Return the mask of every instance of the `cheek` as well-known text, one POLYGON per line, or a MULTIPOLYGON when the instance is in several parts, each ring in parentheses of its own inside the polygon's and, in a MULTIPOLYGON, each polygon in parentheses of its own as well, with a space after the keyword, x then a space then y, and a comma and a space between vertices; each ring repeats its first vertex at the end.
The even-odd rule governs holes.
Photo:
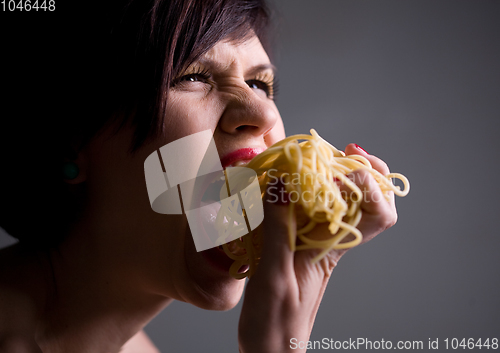
POLYGON ((283 121, 276 107, 276 113, 278 116, 276 123, 269 133, 265 136, 265 142, 268 147, 280 141, 286 137, 284 125, 283 121))
POLYGON ((143 164, 144 160, 147 156, 143 153, 138 153, 133 156, 128 153, 132 139, 133 133, 131 129, 124 128, 122 131, 115 135, 111 134, 104 134, 92 142, 88 151, 88 170, 87 183, 88 195, 101 198, 106 197, 111 200, 122 199, 126 196, 135 195, 142 192, 144 190, 137 191, 137 186, 144 184, 144 177, 143 164))

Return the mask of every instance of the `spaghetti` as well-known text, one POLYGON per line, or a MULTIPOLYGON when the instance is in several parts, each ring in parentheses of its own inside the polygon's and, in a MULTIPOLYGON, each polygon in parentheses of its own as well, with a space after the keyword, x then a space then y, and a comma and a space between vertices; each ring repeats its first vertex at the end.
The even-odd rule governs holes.
MULTIPOLYGON (((333 249, 346 249, 358 245, 362 240, 362 233, 356 228, 361 218, 362 212, 360 206, 364 195, 359 187, 346 176, 351 172, 358 169, 368 170, 377 182, 386 198, 389 202, 389 192, 402 197, 408 194, 410 187, 408 179, 400 173, 391 173, 385 176, 373 168, 367 159, 359 155, 346 155, 319 136, 315 130, 311 130, 311 135, 295 135, 278 142, 249 162, 245 167, 255 170, 258 176, 262 199, 264 198, 267 188, 281 181, 289 197, 288 212, 289 224, 291 224, 295 213, 297 224, 296 233, 289 225, 288 229, 290 250, 295 251, 310 249, 320 249, 321 251, 312 261, 317 262, 333 249), (309 234, 318 223, 329 223, 328 228, 331 234, 329 238, 320 240, 311 238, 309 234), (403 191, 392 183, 392 178, 401 180, 404 186, 403 191), (351 193, 341 191, 339 184, 347 186, 351 193)), ((252 276, 259 262, 262 245, 262 238, 259 228, 244 236, 223 245, 224 252, 234 261, 230 269, 231 276, 238 279, 252 276)))

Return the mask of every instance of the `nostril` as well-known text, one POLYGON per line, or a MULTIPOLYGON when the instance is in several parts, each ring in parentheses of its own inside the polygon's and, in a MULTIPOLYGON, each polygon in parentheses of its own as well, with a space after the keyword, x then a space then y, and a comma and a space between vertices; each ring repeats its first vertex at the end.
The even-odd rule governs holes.
POLYGON ((246 125, 242 125, 237 127, 236 126, 236 130, 241 132, 242 131, 250 130, 258 128, 256 126, 246 125))

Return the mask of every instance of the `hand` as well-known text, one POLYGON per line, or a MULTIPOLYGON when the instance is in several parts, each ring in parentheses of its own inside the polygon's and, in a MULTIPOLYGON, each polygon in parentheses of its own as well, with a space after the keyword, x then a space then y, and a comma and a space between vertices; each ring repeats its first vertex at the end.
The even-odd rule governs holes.
MULTIPOLYGON (((361 220, 357 227, 363 235, 363 239, 362 243, 369 241, 378 234, 394 225, 397 220, 397 216, 394 193, 389 192, 389 202, 387 202, 378 184, 373 177, 367 170, 360 169, 348 174, 349 179, 353 181, 360 188, 363 193, 363 200, 361 204, 362 214, 361 220)), ((372 167, 383 175, 386 175, 390 173, 389 169, 386 163, 380 159, 369 154, 356 144, 349 144, 345 150, 346 155, 352 155, 356 154, 364 157, 371 163, 372 167)), ((346 186, 341 186, 342 190, 346 186)))
MULTIPOLYGON (((267 353, 298 352, 302 350, 291 349, 291 339, 296 338, 295 342, 308 341, 320 303, 332 272, 338 261, 347 250, 333 250, 319 262, 312 264, 310 260, 318 254, 320 250, 307 250, 292 252, 288 246, 288 206, 269 203, 264 200, 265 219, 262 226, 263 238, 262 256, 258 267, 247 286, 239 324, 239 341, 241 353, 267 353)), ((393 194, 387 202, 372 175, 365 170, 356 170, 349 176, 363 192, 364 198, 361 204, 363 215, 358 227, 363 234, 363 243, 394 224, 397 218, 393 194)), ((358 154, 368 159, 374 168, 385 175, 389 173, 388 167, 382 160, 368 154, 353 144, 346 146, 346 154, 358 154)), ((325 236, 328 231, 326 223, 315 227, 311 235, 315 237, 325 236)), ((292 231, 296 230, 295 222, 291 227, 292 231)))

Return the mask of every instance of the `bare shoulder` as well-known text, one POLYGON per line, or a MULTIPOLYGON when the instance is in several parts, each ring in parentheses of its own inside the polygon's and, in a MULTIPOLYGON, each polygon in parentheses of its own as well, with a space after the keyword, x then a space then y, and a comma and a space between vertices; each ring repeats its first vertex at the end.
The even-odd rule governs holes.
POLYGON ((41 352, 35 340, 36 320, 34 306, 29 298, 20 292, 0 287, 0 352, 28 352, 32 353, 41 352))
POLYGON ((29 278, 26 277, 24 261, 18 256, 15 247, 0 249, 0 351, 14 351, 13 348, 22 347, 28 349, 22 351, 33 352, 41 352, 35 342, 34 337, 36 326, 36 306, 34 298, 30 291, 29 278))
POLYGON ((44 293, 44 288, 45 284, 39 260, 34 250, 26 250, 19 245, 15 244, 6 248, 0 249, 0 292, 12 300, 16 301, 20 298, 29 299, 36 301, 38 296, 44 293))
POLYGON ((124 345, 120 351, 120 353, 161 353, 156 347, 151 340, 143 330, 141 330, 134 336, 124 345))
POLYGON ((29 295, 23 290, 12 285, 12 281, 5 274, 5 267, 0 280, 0 352, 41 352, 35 341, 36 319, 36 312, 35 305, 29 295))

